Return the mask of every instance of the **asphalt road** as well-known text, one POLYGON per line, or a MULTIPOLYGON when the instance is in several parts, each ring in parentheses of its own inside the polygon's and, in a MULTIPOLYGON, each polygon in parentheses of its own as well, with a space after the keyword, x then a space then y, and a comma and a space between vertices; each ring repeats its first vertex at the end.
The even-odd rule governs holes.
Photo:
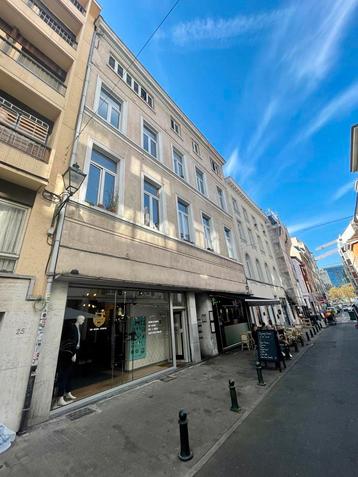
POLYGON ((198 477, 222 476, 249 477, 287 477, 291 476, 314 477, 358 476, 358 330, 354 327, 355 321, 330 327, 323 331, 314 344, 288 373, 279 382, 268 395, 196 475, 198 477))

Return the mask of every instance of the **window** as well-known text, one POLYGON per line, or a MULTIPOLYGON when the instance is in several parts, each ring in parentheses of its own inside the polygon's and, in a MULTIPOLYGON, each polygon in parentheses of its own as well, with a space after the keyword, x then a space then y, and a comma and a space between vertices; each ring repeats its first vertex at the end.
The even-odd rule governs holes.
POLYGON ((275 267, 273 267, 273 271, 274 283, 278 284, 278 285, 280 284, 280 280, 275 267))
POLYGON ((244 228, 242 223, 238 218, 237 220, 237 224, 239 232, 240 239, 246 242, 246 238, 244 228))
POLYGON ((220 207, 224 210, 225 210, 225 207, 224 194, 221 188, 217 187, 218 198, 220 207))
POLYGON ((248 222, 249 220, 248 214, 246 209, 244 207, 242 208, 243 210, 243 214, 246 221, 248 222))
POLYGON ((104 119, 117 129, 121 128, 120 127, 121 111, 122 107, 121 102, 118 101, 113 97, 102 87, 101 90, 98 108, 97 113, 104 119))
POLYGON ((265 270, 265 272, 267 280, 268 283, 272 283, 272 278, 267 263, 264 264, 265 270))
POLYGON ((210 161, 212 170, 215 174, 220 175, 221 169, 220 171, 220 166, 218 165, 216 161, 214 161, 211 157, 210 161))
POLYGON ((118 195, 115 194, 115 188, 117 168, 117 163, 95 149, 93 149, 91 159, 87 183, 87 187, 85 200, 90 204, 104 208, 113 212, 117 212, 118 204, 118 195))
POLYGON ((238 205, 238 204, 235 198, 232 198, 233 209, 235 213, 238 213, 236 214, 240 215, 240 211, 238 205))
POLYGON ((272 257, 272 254, 271 249, 267 240, 264 242, 266 243, 266 247, 268 251, 269 256, 272 257))
POLYGON ((17 261, 19 257, 25 226, 28 208, 11 202, 0 199, 0 272, 13 272, 17 261))
POLYGON ((230 258, 234 258, 235 254, 234 253, 233 242, 232 244, 231 230, 225 227, 224 228, 224 232, 226 244, 227 245, 228 255, 230 258))
POLYGON ((156 158, 158 158, 158 134, 149 126, 145 123, 143 125, 143 148, 151 155, 156 158))
POLYGON ((209 250, 213 251, 212 233, 211 228, 211 219, 207 216, 204 214, 202 214, 202 220, 204 235, 205 248, 209 250))
POLYGON ((127 71, 125 75, 125 70, 121 64, 110 54, 108 64, 111 69, 126 82, 127 85, 153 109, 154 101, 152 96, 147 92, 145 88, 138 83, 127 71))
POLYGON ((200 152, 199 145, 196 141, 192 140, 192 149, 194 153, 200 156, 200 152))
POLYGON ((250 257, 248 254, 245 254, 245 260, 247 276, 249 278, 254 278, 252 265, 250 257))
POLYGON ((184 178, 184 159, 182 154, 180 153, 175 149, 173 149, 173 155, 174 171, 179 177, 184 178))
POLYGON ((257 234, 257 239, 259 246, 259 247, 262 252, 264 252, 264 248, 262 240, 260 236, 258 235, 257 234))
POLYGON ((178 200, 178 211, 179 231, 179 235, 181 239, 185 240, 190 242, 191 240, 190 234, 189 219, 189 208, 188 204, 183 201, 179 199, 178 200))
POLYGON ((171 128, 174 132, 180 136, 180 126, 178 122, 173 118, 171 118, 171 128))
POLYGON ((153 228, 159 230, 160 224, 159 199, 160 187, 159 187, 148 180, 144 178, 144 224, 153 228))
POLYGON ((206 194, 205 187, 204 173, 200 170, 197 167, 196 169, 196 176, 197 188, 200 193, 204 195, 206 194))
POLYGON ((260 263, 258 259, 256 259, 256 267, 258 275, 258 277, 260 281, 264 281, 264 278, 262 270, 260 263))
POLYGON ((252 231, 249 227, 248 229, 248 233, 249 241, 250 245, 252 245, 255 249, 256 247, 256 246, 253 235, 252 231))

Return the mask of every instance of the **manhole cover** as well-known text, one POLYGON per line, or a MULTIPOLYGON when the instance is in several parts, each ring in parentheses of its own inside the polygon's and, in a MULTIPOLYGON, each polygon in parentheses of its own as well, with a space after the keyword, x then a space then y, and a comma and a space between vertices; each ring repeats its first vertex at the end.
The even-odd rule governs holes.
POLYGON ((73 421, 74 420, 80 419, 82 417, 96 412, 95 410, 87 407, 71 413, 67 415, 67 418, 73 421))

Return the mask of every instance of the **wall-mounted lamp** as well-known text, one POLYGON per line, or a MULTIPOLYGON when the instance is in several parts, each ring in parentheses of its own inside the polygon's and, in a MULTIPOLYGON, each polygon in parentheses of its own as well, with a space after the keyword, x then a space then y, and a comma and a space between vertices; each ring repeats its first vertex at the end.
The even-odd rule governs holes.
POLYGON ((76 163, 73 165, 68 167, 62 176, 65 189, 63 193, 59 195, 44 189, 42 193, 43 198, 52 202, 59 204, 61 203, 61 208, 69 199, 72 196, 79 190, 86 176, 81 170, 78 164, 76 163))

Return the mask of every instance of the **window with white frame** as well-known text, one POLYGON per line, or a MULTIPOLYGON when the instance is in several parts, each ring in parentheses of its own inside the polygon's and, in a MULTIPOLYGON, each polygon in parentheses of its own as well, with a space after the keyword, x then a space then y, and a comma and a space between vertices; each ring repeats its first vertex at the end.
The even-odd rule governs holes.
POLYGON ((260 236, 258 235, 257 234, 257 239, 259 246, 260 249, 263 253, 264 251, 264 249, 263 242, 260 236))
POLYGON ((97 113, 100 116, 114 127, 117 129, 120 129, 121 119, 122 103, 116 99, 111 95, 102 87, 101 89, 98 107, 97 113))
POLYGON ((255 243, 253 234, 251 228, 246 229, 248 230, 249 243, 255 248, 256 248, 256 244, 255 243))
POLYGON ((145 178, 144 181, 144 195, 143 199, 144 211, 144 223, 145 225, 159 230, 160 226, 160 207, 159 203, 160 197, 160 187, 149 180, 145 178))
POLYGON ((221 174, 221 169, 219 165, 216 161, 211 158, 210 157, 211 168, 214 173, 220 176, 221 174))
POLYGON ((252 214, 251 216, 252 222, 255 228, 257 228, 257 223, 256 219, 252 214))
POLYGON ((200 169, 196 168, 196 178, 197 188, 200 193, 204 195, 206 195, 205 182, 204 174, 200 169))
POLYGON ((234 212, 240 216, 240 212, 237 201, 235 198, 232 198, 232 203, 234 212))
POLYGON ((28 211, 28 207, 23 206, 9 201, 0 199, 0 272, 13 272, 17 261, 19 257, 25 228, 28 211))
POLYGON ((187 203, 180 199, 179 198, 177 203, 178 211, 179 233, 180 238, 183 240, 191 242, 189 211, 189 206, 187 203))
POLYGON ((225 210, 225 202, 223 190, 221 188, 217 187, 217 191, 219 204, 222 209, 225 210))
POLYGON ((232 239, 231 230, 226 227, 224 227, 224 232, 226 244, 227 245, 228 255, 230 258, 234 258, 235 256, 233 244, 232 239))
POLYGON ((240 239, 245 242, 246 242, 246 237, 244 227, 241 221, 242 220, 237 219, 237 224, 239 232, 240 239))
POLYGON ((192 140, 192 148, 193 152, 199 156, 200 156, 200 150, 199 145, 196 141, 192 140))
POLYGON ((267 263, 264 264, 265 270, 265 272, 267 280, 268 283, 272 283, 272 277, 267 263))
POLYGON ((158 133, 153 129, 146 123, 143 123, 143 148, 152 156, 156 158, 158 158, 158 133))
POLYGON ((184 158, 182 154, 174 148, 173 149, 173 159, 174 171, 179 177, 183 178, 185 177, 184 164, 184 158))
POLYGON ((180 136, 181 134, 181 130, 180 125, 172 116, 171 118, 171 128, 174 132, 180 136))
POLYGON ((252 279, 254 278, 252 264, 250 256, 247 254, 245 254, 245 261, 247 277, 252 279))
POLYGON ((262 270, 261 265, 258 259, 256 259, 256 267, 259 280, 263 282, 264 280, 264 278, 262 270))
POLYGON ((213 251, 212 229, 211 222, 211 218, 207 216, 204 214, 202 214, 202 220, 204 235, 205 248, 209 250, 213 251))
POLYGON ((93 148, 92 152, 87 182, 87 186, 85 199, 89 204, 103 208, 112 212, 118 212, 118 195, 116 192, 116 182, 118 166, 119 163, 113 160, 104 154, 93 148))
POLYGON ((247 222, 249 221, 249 219, 247 211, 243 206, 242 208, 244 217, 247 222))

